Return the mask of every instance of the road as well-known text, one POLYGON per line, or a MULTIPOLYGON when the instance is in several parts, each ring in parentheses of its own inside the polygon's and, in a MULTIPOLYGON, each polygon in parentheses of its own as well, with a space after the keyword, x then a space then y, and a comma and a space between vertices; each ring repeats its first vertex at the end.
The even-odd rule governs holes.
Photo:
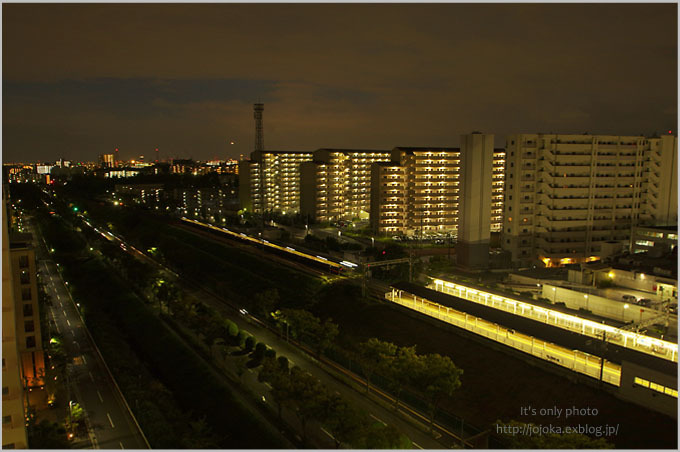
POLYGON ((38 246, 36 251, 38 255, 38 265, 47 293, 51 296, 52 304, 49 308, 48 316, 53 328, 63 336, 63 347, 69 362, 67 368, 70 399, 78 403, 85 411, 89 428, 88 448, 115 449, 146 449, 150 448, 133 418, 87 331, 78 312, 78 308, 71 297, 55 263, 51 260, 42 246, 38 246))
MULTIPOLYGON (((364 391, 360 392, 340 381, 322 364, 282 338, 249 315, 240 314, 230 307, 225 306, 224 302, 216 297, 211 293, 193 285, 179 283, 184 287, 186 296, 192 298, 196 302, 200 301, 208 304, 219 311, 223 316, 235 322, 239 327, 253 334, 259 341, 263 341, 276 350, 278 355, 287 357, 291 363, 317 377, 326 388, 337 393, 356 406, 362 408, 374 418, 386 424, 395 426, 415 443, 414 448, 438 449, 454 446, 455 440, 451 438, 444 438, 438 441, 426 431, 427 427, 422 423, 416 420, 408 421, 404 419, 405 413, 398 414, 394 411, 381 405, 366 397, 364 391)), ((258 395, 264 395, 267 402, 271 404, 272 409, 276 410, 276 406, 272 402, 268 394, 269 390, 265 385, 258 383, 250 386, 259 390, 258 395)), ((313 435, 318 437, 318 431, 328 437, 328 432, 324 431, 320 425, 310 422, 307 429, 313 435)), ((245 377, 245 381, 256 382, 256 371, 251 371, 245 377)), ((335 448, 335 443, 326 438, 326 448, 335 448)), ((293 419, 293 426, 298 423, 293 419)))
MULTIPOLYGON (((279 355, 285 356, 296 365, 318 378, 327 387, 368 412, 372 418, 388 425, 394 425, 411 439, 415 448, 436 449, 455 446, 461 442, 459 438, 436 424, 437 433, 433 435, 425 424, 426 420, 422 414, 411 411, 404 407, 398 414, 389 407, 389 401, 383 397, 381 404, 366 396, 364 392, 353 388, 337 379, 329 369, 295 346, 288 343, 251 316, 242 316, 238 311, 239 306, 235 306, 212 293, 201 286, 181 277, 170 270, 178 278, 180 287, 191 297, 195 298, 196 302, 203 302, 218 310, 223 316, 236 322, 240 329, 245 329, 277 351, 279 355)), ((307 427, 308 439, 322 448, 335 448, 335 442, 329 432, 312 420, 307 427)), ((261 396, 264 396, 263 402, 269 405, 276 412, 276 407, 268 396, 269 390, 266 385, 257 382, 257 371, 250 371, 242 378, 242 382, 261 396)), ((167 271, 169 270, 129 244, 125 243, 118 236, 111 236, 110 240, 120 243, 123 250, 136 257, 167 271)), ((197 229, 183 227, 191 232, 230 246, 235 246, 233 241, 197 229)), ((338 367, 333 371, 343 373, 360 384, 364 383, 357 376, 338 367)), ((260 253, 259 248, 237 244, 237 248, 245 247, 249 252, 260 253)), ((299 422, 294 418, 286 420, 289 425, 300 427, 299 422)), ((307 272, 322 273, 317 270, 301 265, 307 272)), ((291 265, 290 261, 281 259, 286 265, 291 265)), ((106 234, 105 229, 100 229, 100 233, 106 234)), ((268 259, 273 257, 267 252, 268 259)))

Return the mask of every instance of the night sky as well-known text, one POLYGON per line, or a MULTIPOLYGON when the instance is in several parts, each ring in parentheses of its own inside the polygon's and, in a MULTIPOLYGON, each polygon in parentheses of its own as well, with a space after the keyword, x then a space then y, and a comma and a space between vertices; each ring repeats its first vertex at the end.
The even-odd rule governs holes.
POLYGON ((95 161, 98 155, 119 148, 121 158, 134 158, 160 148, 160 158, 234 158, 251 152, 254 141, 253 102, 264 102, 264 148, 311 150, 324 147, 376 149, 390 149, 396 146, 457 146, 459 135, 474 130, 496 134, 496 145, 503 146, 505 134, 523 132, 650 134, 677 127, 677 4, 477 4, 386 4, 294 5, 272 4, 70 4, 2 4, 2 156, 4 162, 66 159, 95 161))

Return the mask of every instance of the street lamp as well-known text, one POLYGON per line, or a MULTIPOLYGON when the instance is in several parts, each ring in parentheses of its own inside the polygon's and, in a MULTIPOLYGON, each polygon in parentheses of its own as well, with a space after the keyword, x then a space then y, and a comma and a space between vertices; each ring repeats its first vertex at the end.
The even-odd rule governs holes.
POLYGON ((371 237, 372 245, 372 247, 375 247, 374 242, 374 237, 371 237))
POLYGON ((588 294, 585 294, 584 297, 586 301, 586 310, 590 309, 589 308, 589 304, 588 303, 589 299, 588 294))
POLYGON ((553 305, 556 301, 556 288, 554 287, 552 287, 553 293, 553 305))
POLYGON ((624 304, 622 312, 622 321, 625 322, 625 310, 629 308, 629 306, 628 304, 624 304))

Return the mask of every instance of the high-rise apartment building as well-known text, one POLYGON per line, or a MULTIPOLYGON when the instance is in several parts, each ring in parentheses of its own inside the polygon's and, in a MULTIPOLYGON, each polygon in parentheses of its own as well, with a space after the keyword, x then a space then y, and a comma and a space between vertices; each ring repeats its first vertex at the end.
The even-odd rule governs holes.
POLYGON ((240 162, 239 170, 240 178, 240 190, 239 195, 242 207, 256 213, 261 213, 269 211, 291 214, 298 213, 300 209, 300 163, 313 160, 313 152, 293 151, 268 151, 262 150, 252 152, 250 160, 240 162))
POLYGON ((313 161, 301 163, 301 214, 309 216, 311 221, 320 222, 357 218, 365 219, 369 217, 371 194, 371 165, 376 162, 390 161, 391 152, 386 150, 360 150, 320 149, 315 151, 313 161))
POLYGON ((16 302, 13 273, 11 263, 5 201, 3 197, 2 204, 2 419, 2 449, 18 448, 28 448, 25 422, 24 399, 25 396, 21 373, 21 358, 18 341, 17 320, 22 314, 21 304, 16 302))
POLYGON ((33 239, 31 233, 11 233, 9 243, 11 264, 15 299, 17 303, 16 318, 16 336, 21 359, 22 376, 24 387, 30 389, 44 387, 44 354, 42 342, 38 300, 37 274, 35 254, 32 243, 33 239))
POLYGON ((373 168, 372 189, 373 193, 371 210, 373 214, 371 218, 371 225, 375 232, 381 234, 390 234, 419 235, 432 232, 457 232, 458 205, 459 163, 460 150, 456 148, 398 147, 393 149, 391 162, 375 164, 373 168))
POLYGON ((494 149, 493 154, 492 192, 491 232, 501 233, 503 226, 504 199, 505 195, 504 191, 505 183, 505 149, 494 149))
MULTIPOLYGON (((472 221, 472 216, 484 211, 485 220, 477 229, 482 234, 497 230, 502 217, 504 151, 493 147, 493 135, 474 133, 461 136, 461 148, 400 147, 393 149, 391 162, 373 165, 372 181, 371 226, 376 233, 414 235, 433 233, 448 233, 459 237, 461 196, 465 196, 461 179, 464 169, 460 152, 465 152, 468 158, 468 194, 476 193, 477 201, 484 199, 485 206, 469 204, 468 218, 472 221)), ((470 235, 469 240, 481 240, 480 236, 474 239, 470 235)), ((469 226, 468 231, 475 230, 469 226)))
POLYGON ((392 162, 377 162, 372 165, 371 184, 370 223, 374 232, 381 234, 404 234, 407 227, 407 215, 408 211, 407 198, 407 174, 405 166, 392 162))
POLYGON ((519 265, 528 265, 541 261, 547 266, 597 260, 604 242, 617 241, 629 246, 632 228, 641 224, 662 224, 677 223, 677 141, 676 137, 647 138, 640 136, 570 135, 545 134, 520 134, 507 136, 506 148, 505 209, 503 223, 502 246, 512 253, 512 260, 519 265))

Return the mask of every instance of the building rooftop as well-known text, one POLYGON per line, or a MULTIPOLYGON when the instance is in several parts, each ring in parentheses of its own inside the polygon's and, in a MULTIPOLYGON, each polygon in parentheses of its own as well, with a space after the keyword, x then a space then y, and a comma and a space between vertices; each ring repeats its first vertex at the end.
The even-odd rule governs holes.
POLYGON ((460 151, 460 148, 440 147, 401 147, 399 146, 394 148, 396 150, 401 150, 409 152, 420 151, 446 152, 456 152, 460 151))

